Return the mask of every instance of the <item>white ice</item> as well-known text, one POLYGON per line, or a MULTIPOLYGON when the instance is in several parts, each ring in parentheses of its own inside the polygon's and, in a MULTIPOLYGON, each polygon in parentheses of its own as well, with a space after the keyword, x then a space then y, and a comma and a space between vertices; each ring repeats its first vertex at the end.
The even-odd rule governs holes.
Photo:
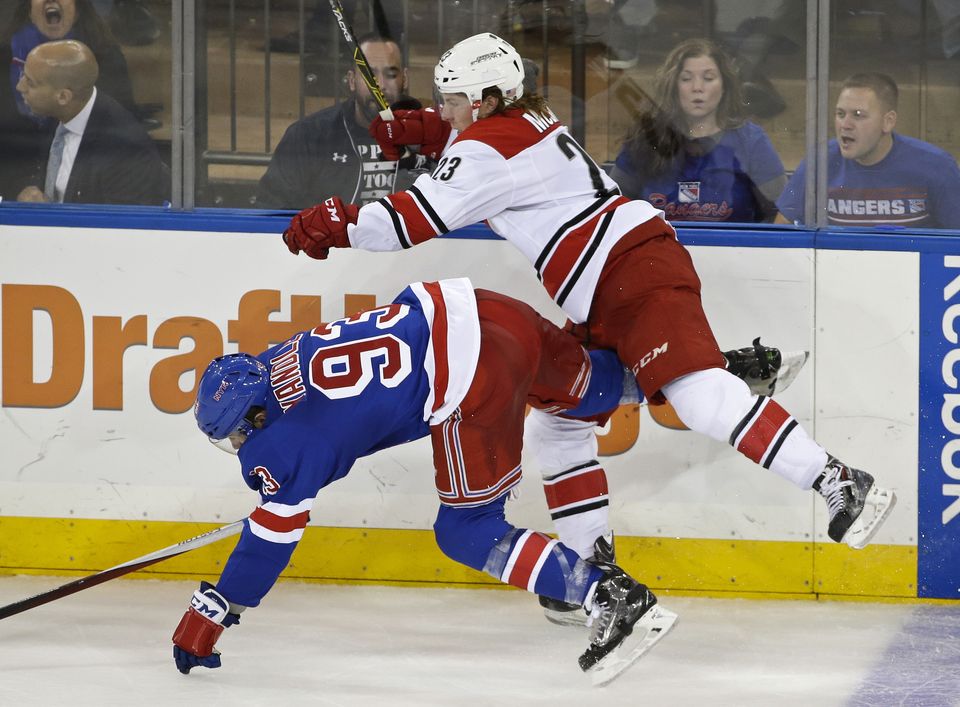
MULTIPOLYGON (((681 616, 672 633, 610 686, 594 689, 575 661, 588 642, 586 630, 546 623, 533 597, 520 591, 409 588, 281 583, 219 641, 224 667, 214 670, 195 669, 188 677, 177 672, 172 661, 170 636, 197 584, 146 580, 116 580, 0 621, 0 706, 187 705, 198 706, 393 705, 603 705, 808 707, 905 705, 911 707, 960 706, 960 606, 946 606, 662 597, 661 602, 681 616)), ((0 606, 69 582, 61 577, 1 577, 0 606)))

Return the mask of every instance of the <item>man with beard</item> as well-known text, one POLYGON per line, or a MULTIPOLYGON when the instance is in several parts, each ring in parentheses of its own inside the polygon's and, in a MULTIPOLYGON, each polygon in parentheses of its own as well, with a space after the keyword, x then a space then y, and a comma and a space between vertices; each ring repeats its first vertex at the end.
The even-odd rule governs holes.
MULTIPOLYGON (((386 158, 368 131, 369 124, 378 114, 378 106, 363 80, 354 69, 345 74, 351 95, 348 100, 306 116, 289 127, 277 146, 267 171, 260 180, 257 195, 257 205, 269 208, 300 208, 315 203, 322 195, 333 194, 357 204, 373 202, 395 191, 397 178, 403 181, 410 170, 419 174, 427 160, 418 154, 400 162, 386 158)), ((419 103, 404 96, 407 86, 407 71, 400 48, 394 41, 375 34, 366 34, 358 40, 370 68, 390 105, 417 108, 419 103)))

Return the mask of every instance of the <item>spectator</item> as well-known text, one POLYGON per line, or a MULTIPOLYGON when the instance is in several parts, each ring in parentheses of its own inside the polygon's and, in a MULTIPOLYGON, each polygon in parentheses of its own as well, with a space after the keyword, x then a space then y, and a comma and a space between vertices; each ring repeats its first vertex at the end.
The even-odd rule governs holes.
MULTIPOLYGON (((384 159, 376 141, 368 133, 369 124, 378 114, 379 108, 361 77, 352 69, 347 72, 347 82, 351 96, 348 100, 306 116, 290 126, 278 144, 267 170, 260 181, 257 193, 257 205, 269 208, 300 208, 315 202, 327 192, 357 203, 369 203, 392 193, 398 173, 406 170, 408 157, 402 166, 396 161, 384 159)), ((398 44, 379 35, 369 34, 357 40, 389 104, 400 102, 407 87, 407 73, 398 44)), ((415 102, 405 107, 419 107, 419 103, 415 102)), ((411 161, 410 167, 423 166, 411 161)))
MULTIPOLYGON (((836 139, 830 141, 827 152, 828 187, 827 214, 829 222, 834 225, 867 226, 883 224, 906 225, 916 228, 960 228, 960 204, 955 200, 960 188, 960 170, 955 159, 942 149, 918 139, 896 134, 898 89, 892 77, 879 73, 859 73, 843 81, 836 106, 835 117, 836 139)), ((804 214, 806 161, 799 165, 777 203, 783 222, 802 223, 804 214)))
POLYGON ((668 220, 754 222, 774 220, 776 214, 775 201, 786 181, 783 165, 763 129, 744 118, 740 84, 730 58, 718 46, 707 40, 693 39, 682 42, 673 49, 656 75, 655 107, 642 115, 626 139, 611 174, 626 196, 645 200, 664 211, 668 220))
POLYGON ((33 114, 55 119, 58 123, 52 142, 43 179, 25 187, 17 197, 22 201, 133 204, 162 204, 169 194, 169 175, 152 140, 132 115, 105 92, 96 90, 98 67, 96 59, 88 47, 75 39, 40 44, 28 54, 17 88, 33 114))
POLYGON ((100 73, 97 86, 129 110, 134 111, 133 93, 126 62, 119 45, 89 0, 18 0, 10 21, 0 32, 0 64, 10 67, 8 77, 0 77, 0 159, 0 197, 13 198, 19 193, 24 175, 34 171, 38 162, 42 164, 45 157, 43 153, 56 122, 32 114, 16 90, 24 62, 30 51, 43 42, 65 39, 75 39, 88 45, 96 58, 100 73))

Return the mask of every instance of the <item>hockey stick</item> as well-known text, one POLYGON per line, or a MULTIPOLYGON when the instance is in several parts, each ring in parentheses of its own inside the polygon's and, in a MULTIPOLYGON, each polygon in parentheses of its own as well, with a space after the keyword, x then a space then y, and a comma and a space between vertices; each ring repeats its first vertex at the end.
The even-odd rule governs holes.
POLYGON ((381 119, 385 121, 393 121, 394 117, 381 88, 372 72, 351 28, 345 21, 343 8, 339 0, 329 0, 330 6, 347 43, 353 45, 353 60, 363 80, 378 106, 381 119))
POLYGON ((73 581, 56 588, 13 603, 0 608, 0 620, 108 581, 170 558, 177 556, 236 534, 242 530, 244 520, 240 520, 127 562, 73 581))

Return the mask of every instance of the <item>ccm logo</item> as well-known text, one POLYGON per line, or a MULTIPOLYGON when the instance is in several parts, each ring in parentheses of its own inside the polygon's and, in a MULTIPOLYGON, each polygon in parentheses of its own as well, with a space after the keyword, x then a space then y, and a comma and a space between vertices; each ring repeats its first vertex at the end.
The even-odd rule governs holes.
POLYGON ((650 352, 646 354, 640 359, 639 368, 643 368, 654 360, 659 355, 667 352, 669 342, 665 342, 650 352))
POLYGON ((214 621, 218 621, 222 609, 219 608, 210 604, 206 598, 199 596, 195 593, 191 599, 191 606, 199 613, 209 618, 214 621))
POLYGON ((324 204, 329 215, 331 221, 338 223, 340 223, 341 220, 338 215, 336 206, 332 197, 324 201, 324 204))

